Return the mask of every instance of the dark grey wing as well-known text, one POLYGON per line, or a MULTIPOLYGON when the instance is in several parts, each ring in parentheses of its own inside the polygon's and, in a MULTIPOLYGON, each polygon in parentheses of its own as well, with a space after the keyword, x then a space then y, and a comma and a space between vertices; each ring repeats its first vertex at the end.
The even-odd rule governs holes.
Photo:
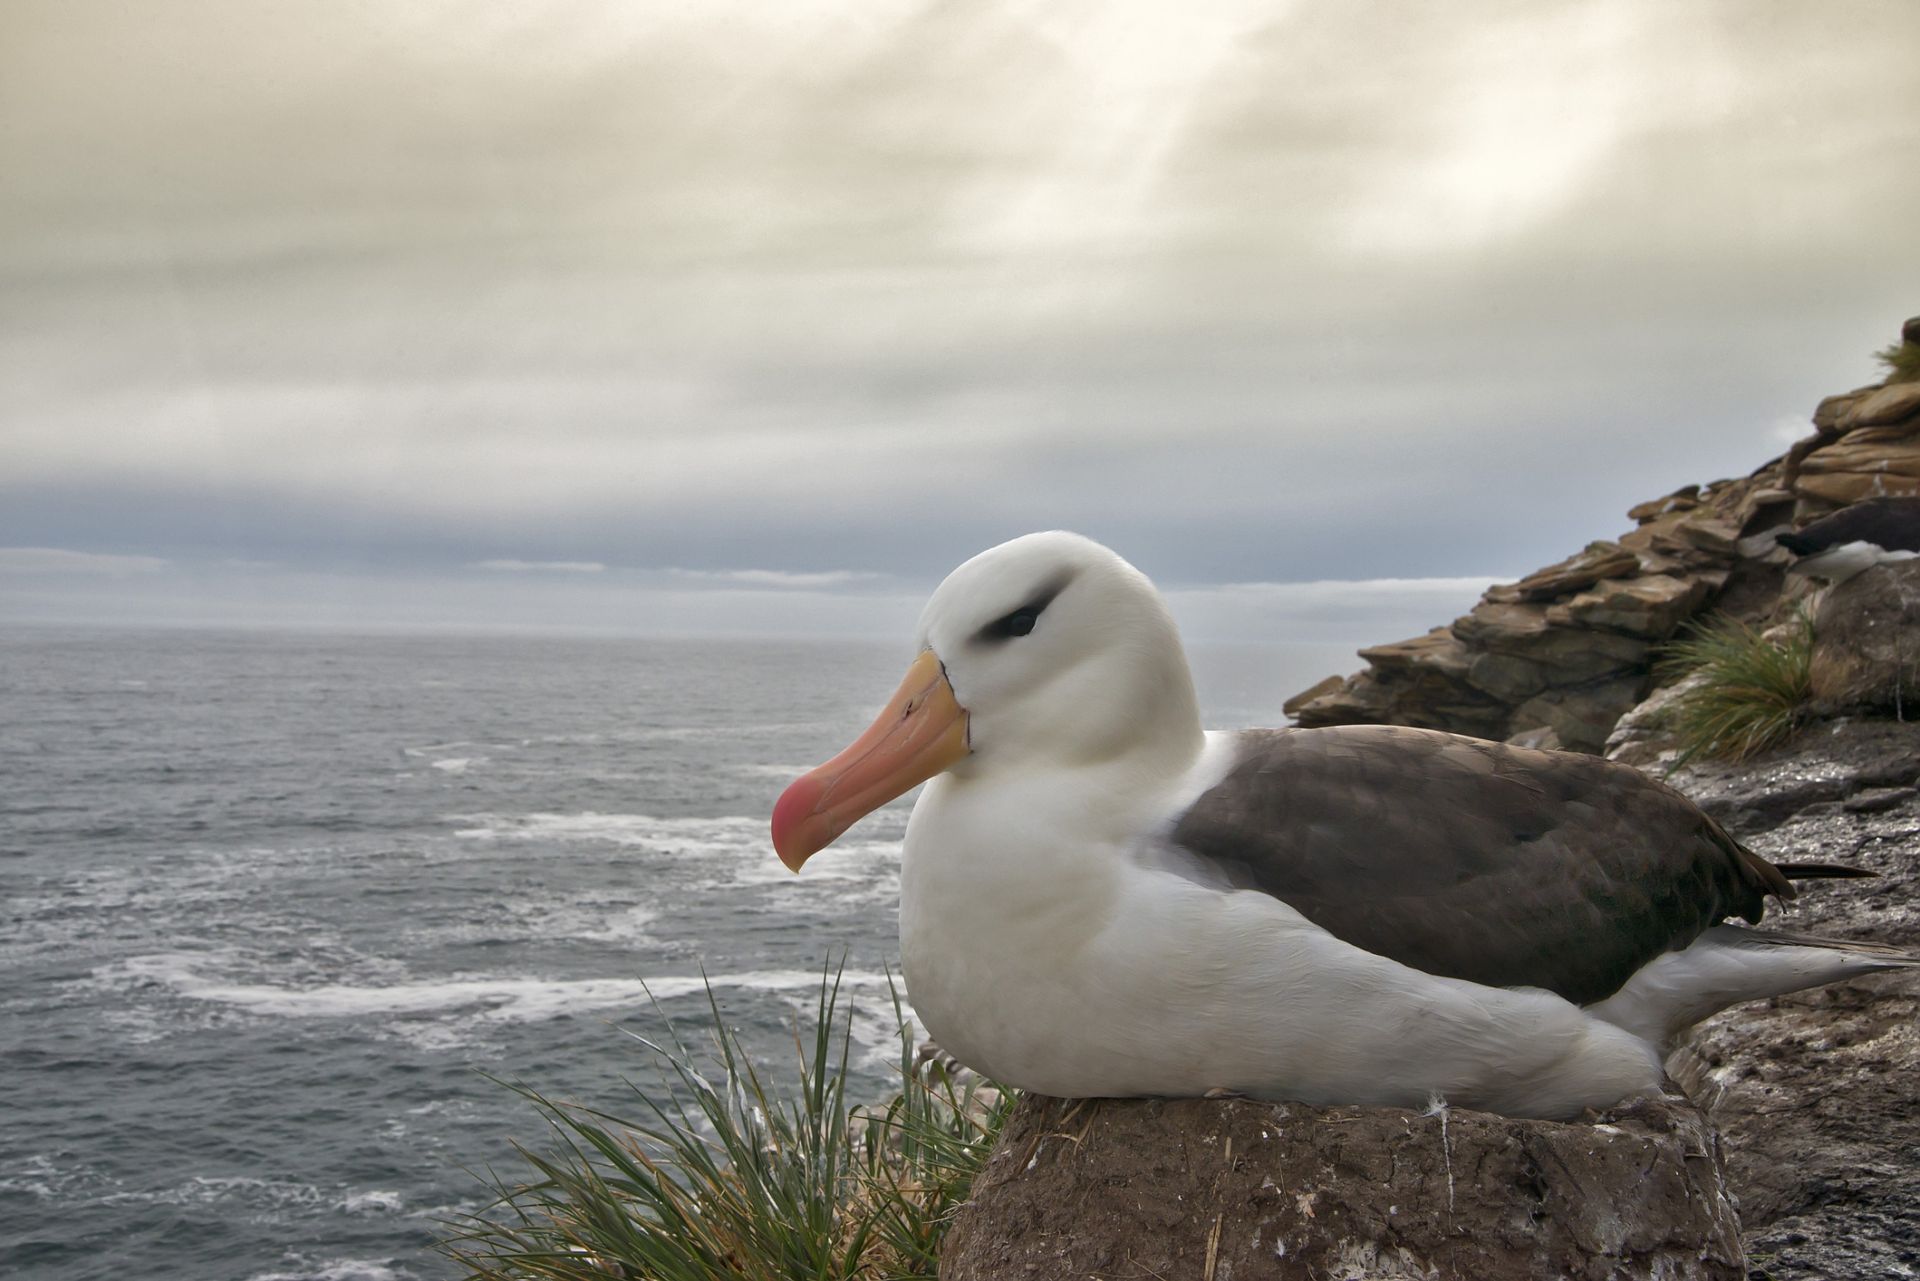
POLYGON ((1499 987, 1535 986, 1582 1004, 1604 999, 1650 958, 1683 946, 1728 915, 1758 922, 1768 893, 1790 899, 1795 891, 1779 871, 1740 845, 1681 794, 1623 765, 1582 755, 1536 751, 1431 731, 1377 725, 1253 732, 1241 735, 1239 760, 1222 781, 1199 798, 1177 822, 1170 839, 1230 883, 1274 895, 1344 941, 1426 971, 1499 987))

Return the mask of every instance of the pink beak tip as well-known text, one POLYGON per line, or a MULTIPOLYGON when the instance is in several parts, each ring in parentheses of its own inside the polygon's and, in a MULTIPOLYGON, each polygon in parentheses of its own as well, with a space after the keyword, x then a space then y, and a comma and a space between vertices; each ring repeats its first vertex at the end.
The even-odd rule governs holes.
POLYGON ((771 826, 772 843, 783 863, 796 874, 804 862, 815 850, 802 848, 801 834, 807 820, 814 815, 822 790, 811 774, 797 780, 782 793, 773 810, 771 826))

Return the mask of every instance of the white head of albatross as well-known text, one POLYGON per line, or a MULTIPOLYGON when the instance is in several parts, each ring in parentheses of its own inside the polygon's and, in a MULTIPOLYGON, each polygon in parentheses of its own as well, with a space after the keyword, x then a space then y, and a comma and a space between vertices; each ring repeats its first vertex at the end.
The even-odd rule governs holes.
POLYGON ((795 870, 860 817, 942 770, 966 780, 1016 779, 1063 768, 1124 764, 1161 778, 1185 769, 1199 755, 1204 741, 1193 685, 1174 622, 1150 580, 1112 551, 1077 534, 1055 531, 1027 535, 979 554, 953 571, 926 604, 918 629, 919 657, 873 726, 843 753, 795 783, 775 807, 774 842, 782 859, 795 870))
POLYGON ((1322 1103, 1422 1105, 1433 1097, 1517 1115, 1564 1116, 1660 1087, 1662 1052, 1685 1027, 1728 1004, 1917 961, 1888 949, 1766 934, 1721 922, 1734 915, 1757 923, 1767 895, 1792 896, 1787 874, 1743 848, 1680 794, 1621 765, 1428 731, 1378 726, 1204 734, 1176 627, 1151 582, 1111 551, 1077 535, 1055 532, 1021 537, 966 561, 937 589, 920 620, 919 654, 889 705, 850 748, 794 783, 774 808, 773 844, 793 870, 864 814, 927 779, 905 838, 900 925, 908 994, 931 1034, 961 1061, 1009 1084, 1063 1096, 1198 1095, 1217 1090, 1322 1103))

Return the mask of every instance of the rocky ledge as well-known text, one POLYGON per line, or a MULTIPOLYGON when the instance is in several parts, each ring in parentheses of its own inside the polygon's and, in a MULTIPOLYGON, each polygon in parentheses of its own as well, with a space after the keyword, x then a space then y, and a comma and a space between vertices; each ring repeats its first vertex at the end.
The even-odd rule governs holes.
MULTIPOLYGON (((1668 1064, 1671 1073, 1704 1107, 1725 1141, 1729 1182, 1738 1202, 1754 1277, 1782 1281, 1861 1281, 1920 1276, 1920 983, 1910 974, 1888 974, 1731 1009, 1704 1024, 1668 1064)), ((1769 859, 1838 862, 1873 871, 1874 879, 1806 884, 1799 898, 1769 915, 1775 928, 1884 942, 1920 951, 1920 725, 1881 719, 1844 719, 1812 725, 1784 748, 1744 765, 1706 764, 1681 771, 1670 779, 1769 859)))
POLYGON ((1076 1281, 1090 1277, 1190 1277, 1205 1281, 1253 1281, 1257 1278, 1475 1278, 1481 1281, 1633 1277, 1738 1279, 1746 1275, 1720 1147, 1702 1113, 1683 1098, 1643 1100, 1585 1123, 1521 1122, 1475 1112, 1310 1107, 1239 1100, 1064 1100, 1030 1097, 1018 1107, 943 1247, 942 1281, 1076 1281))
MULTIPOLYGON (((1688 486, 1630 509, 1636 527, 1511 583, 1493 587, 1469 614, 1420 636, 1360 651, 1369 668, 1346 678, 1330 677, 1288 701, 1285 710, 1305 727, 1360 723, 1403 724, 1589 752, 1600 752, 1617 720, 1647 697, 1658 647, 1706 610, 1751 620, 1772 619, 1806 592, 1805 585, 1781 577, 1789 559, 1773 536, 1867 497, 1920 494, 1920 382, 1886 382, 1826 398, 1813 413, 1814 433, 1746 477, 1688 486)), ((1920 320, 1908 321, 1902 339, 1920 346, 1920 320)))

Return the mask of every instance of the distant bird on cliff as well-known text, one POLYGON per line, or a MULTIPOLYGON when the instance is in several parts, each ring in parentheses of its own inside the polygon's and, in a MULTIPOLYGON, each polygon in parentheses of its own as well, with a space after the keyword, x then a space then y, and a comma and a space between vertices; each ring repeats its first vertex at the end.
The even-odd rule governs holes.
POLYGON ((1892 563, 1920 556, 1920 497, 1885 497, 1859 501, 1793 532, 1776 534, 1776 542, 1799 557, 1789 569, 1789 573, 1804 574, 1838 584, 1876 565, 1892 563))
POLYGON ((774 807, 773 845, 794 871, 866 813, 928 778, 906 832, 899 925, 909 997, 932 1036, 963 1063, 1006 1083, 1057 1096, 1195 1096, 1226 1092, 1327 1104, 1424 1105, 1432 1098, 1518 1116, 1564 1117, 1660 1087, 1664 1051, 1682 1030, 1727 1005, 1920 961, 1890 949, 1725 925, 1725 917, 1759 921, 1766 896, 1792 897, 1789 876, 1846 875, 1845 869, 1771 864, 1744 848, 1682 795, 1622 764, 1421 730, 1381 726, 1205 734, 1175 624, 1150 581, 1109 549, 1056 531, 1014 539, 959 566, 929 600, 906 679, 874 724, 840 755, 792 784, 774 807))

